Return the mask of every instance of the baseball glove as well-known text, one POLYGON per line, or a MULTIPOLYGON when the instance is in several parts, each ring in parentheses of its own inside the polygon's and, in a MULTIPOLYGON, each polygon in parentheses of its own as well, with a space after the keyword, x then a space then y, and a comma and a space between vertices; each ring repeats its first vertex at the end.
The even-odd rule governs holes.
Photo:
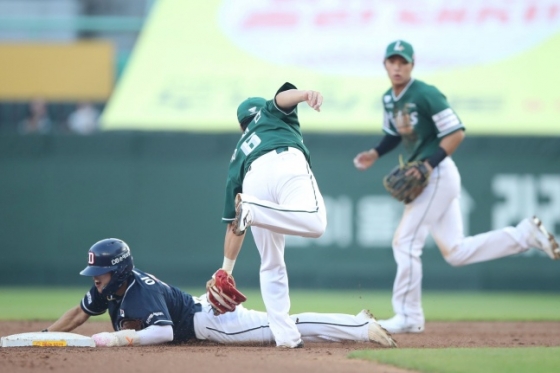
POLYGON ((382 180, 385 187, 393 197, 400 201, 402 201, 406 204, 411 202, 421 193, 428 183, 430 172, 426 166, 422 161, 415 161, 404 164, 401 157, 399 166, 396 167, 382 180), (411 169, 415 169, 419 172, 420 176, 419 178, 416 173, 411 169))
POLYGON ((121 330, 131 329, 134 330, 138 331, 143 329, 144 328, 142 320, 134 319, 126 319, 121 321, 121 330))
POLYGON ((219 269, 207 283, 206 287, 207 291, 207 298, 213 309, 215 315, 218 315, 234 311, 237 305, 247 300, 246 296, 239 291, 236 287, 235 281, 232 275, 228 274, 225 270, 219 269))

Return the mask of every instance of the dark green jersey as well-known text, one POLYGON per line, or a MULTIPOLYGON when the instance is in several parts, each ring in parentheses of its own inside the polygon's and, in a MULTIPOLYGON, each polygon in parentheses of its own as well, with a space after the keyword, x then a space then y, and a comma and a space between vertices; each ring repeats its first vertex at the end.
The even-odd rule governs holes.
MULTIPOLYGON (((293 147, 301 150, 310 164, 309 150, 304 145, 297 113, 297 106, 288 111, 284 111, 278 107, 274 99, 266 102, 266 106, 258 112, 247 127, 237 144, 230 162, 226 186, 225 205, 222 221, 230 223, 235 217, 235 196, 242 191, 243 180, 252 162, 264 154, 281 147, 293 147)), ((297 88, 290 83, 286 83, 276 93, 297 88)))
POLYGON ((445 96, 435 87, 418 80, 412 79, 398 97, 394 96, 392 88, 387 91, 383 97, 384 115, 383 130, 386 134, 402 137, 402 142, 408 154, 408 161, 423 160, 429 157, 438 149, 441 139, 451 133, 464 128, 459 118, 451 108, 445 96))

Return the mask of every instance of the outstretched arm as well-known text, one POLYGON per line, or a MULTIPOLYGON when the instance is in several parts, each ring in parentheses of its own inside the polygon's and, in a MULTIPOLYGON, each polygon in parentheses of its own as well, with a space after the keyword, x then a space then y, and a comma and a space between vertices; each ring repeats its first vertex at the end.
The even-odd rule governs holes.
POLYGON ((127 329, 115 332, 104 332, 92 335, 97 347, 116 347, 140 345, 150 345, 171 342, 174 337, 173 330, 171 325, 152 325, 144 329, 137 331, 131 329, 127 329))
POLYGON ((237 236, 233 231, 232 225, 228 223, 225 236, 224 245, 224 262, 222 268, 227 271, 230 275, 233 270, 233 266, 241 249, 244 239, 245 235, 237 236))
POLYGON ((46 329, 46 331, 53 332, 57 331, 64 332, 68 332, 73 330, 88 320, 90 316, 81 309, 80 304, 64 313, 58 320, 46 329))
POLYGON ((291 89, 289 90, 283 91, 277 94, 275 98, 276 103, 278 107, 284 110, 289 110, 294 107, 298 104, 302 102, 306 102, 310 107, 319 112, 323 101, 323 96, 319 92, 310 90, 305 90, 291 89))

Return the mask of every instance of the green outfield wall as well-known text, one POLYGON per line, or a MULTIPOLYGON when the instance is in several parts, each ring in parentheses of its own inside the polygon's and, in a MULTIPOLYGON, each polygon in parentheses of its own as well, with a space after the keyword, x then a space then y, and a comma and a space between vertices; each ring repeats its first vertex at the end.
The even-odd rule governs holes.
MULTIPOLYGON (((0 136, 0 285, 87 285, 90 280, 77 274, 87 263, 87 249, 100 238, 117 237, 129 242, 137 266, 173 284, 201 286, 222 263, 225 226, 221 222, 226 171, 238 134, 211 135, 165 132, 109 132, 86 137, 66 136, 0 136)), ((306 135, 306 143, 312 153, 313 168, 327 203, 328 213, 328 232, 320 239, 290 239, 285 252, 292 287, 368 289, 387 290, 391 288, 395 269, 390 243, 403 206, 390 198, 383 188, 381 179, 397 162, 398 150, 380 160, 374 169, 357 172, 352 165, 353 155, 376 144, 378 137, 367 135, 306 135)), ((461 170, 463 189, 462 200, 466 234, 475 234, 517 223, 522 218, 537 213, 556 235, 560 236, 560 138, 468 137, 453 157, 461 170)), ((448 266, 433 243, 429 241, 424 252, 424 288, 429 289, 498 289, 560 291, 560 265, 534 250, 518 256, 459 268, 448 266)), ((244 287, 258 287, 259 256, 249 236, 235 267, 236 280, 244 287)))

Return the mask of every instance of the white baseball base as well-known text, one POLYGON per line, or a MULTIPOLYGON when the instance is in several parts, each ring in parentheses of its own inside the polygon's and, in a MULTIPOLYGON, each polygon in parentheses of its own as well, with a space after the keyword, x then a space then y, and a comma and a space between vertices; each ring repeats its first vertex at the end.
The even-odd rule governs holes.
POLYGON ((91 337, 85 336, 79 334, 64 332, 29 332, 1 337, 1 347, 96 347, 95 343, 91 337))

